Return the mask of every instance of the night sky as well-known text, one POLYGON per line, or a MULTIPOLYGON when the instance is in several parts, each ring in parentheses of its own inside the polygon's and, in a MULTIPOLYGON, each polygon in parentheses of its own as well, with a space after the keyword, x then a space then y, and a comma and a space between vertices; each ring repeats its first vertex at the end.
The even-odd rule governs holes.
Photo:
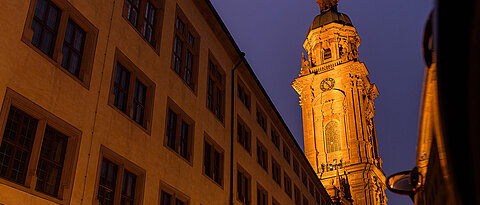
MULTIPOLYGON (((423 60, 421 42, 424 27, 433 5, 433 0, 340 0, 338 10, 350 17, 362 41, 359 49, 360 61, 364 62, 370 72, 369 79, 377 85, 380 94, 375 101, 376 111, 375 117, 379 150, 383 163, 383 170, 387 176, 396 172, 411 169, 415 166, 415 159, 418 129, 419 110, 425 64, 423 60)), ((303 149, 303 136, 301 112, 298 95, 291 85, 292 81, 298 76, 301 64, 301 54, 304 50, 302 46, 308 29, 314 17, 320 13, 318 6, 314 0, 210 0, 214 6, 242 51, 246 53, 246 58, 295 137, 299 144, 303 149)), ((387 190, 388 205, 413 204, 408 197, 393 194, 387 190)))

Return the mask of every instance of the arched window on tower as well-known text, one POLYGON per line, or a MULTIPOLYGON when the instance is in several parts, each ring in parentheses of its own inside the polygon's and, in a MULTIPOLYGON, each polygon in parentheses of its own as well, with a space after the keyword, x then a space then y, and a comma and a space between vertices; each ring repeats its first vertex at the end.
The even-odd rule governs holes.
POLYGON ((324 60, 330 59, 332 57, 331 50, 330 48, 326 48, 328 49, 324 49, 324 60))
POLYGON ((339 127, 337 122, 335 121, 331 121, 325 126, 326 146, 327 153, 335 152, 340 150, 339 135, 339 127))

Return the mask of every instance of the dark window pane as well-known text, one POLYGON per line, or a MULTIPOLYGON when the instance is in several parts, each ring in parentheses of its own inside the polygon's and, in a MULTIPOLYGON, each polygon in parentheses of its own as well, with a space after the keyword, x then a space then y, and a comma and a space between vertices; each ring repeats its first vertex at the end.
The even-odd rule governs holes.
POLYGON ((115 72, 114 93, 114 106, 121 110, 121 111, 126 112, 127 99, 128 95, 128 91, 130 76, 130 72, 123 66, 119 63, 117 63, 116 74, 115 72))
POLYGON ((179 154, 188 160, 188 155, 189 137, 189 125, 185 122, 182 119, 181 123, 180 142, 179 146, 180 146, 179 154))
POLYGON ((36 5, 35 12, 31 27, 34 33, 33 32, 32 44, 41 50, 41 51, 49 56, 52 56, 53 50, 54 45, 58 27, 58 23, 60 18, 61 10, 54 4, 48 0, 39 0, 36 5))
POLYGON ((212 148, 210 144, 206 142, 204 144, 204 166, 205 174, 211 178, 212 178, 211 163, 211 150, 212 148))
POLYGON ((137 26, 137 18, 139 11, 139 0, 127 0, 127 18, 132 25, 137 26))
POLYGON ((65 153, 68 141, 68 137, 48 126, 47 126, 44 137, 41 150, 37 172, 37 179, 36 190, 40 191, 53 196, 57 196, 60 183, 61 176, 63 168, 65 153))
POLYGON ((106 205, 113 205, 115 190, 116 179, 118 166, 112 162, 106 159, 103 159, 102 161, 99 184, 98 190, 98 194, 97 198, 99 202, 99 204, 106 205))
POLYGON ((156 10, 151 3, 147 1, 145 12, 144 20, 144 24, 143 35, 147 40, 149 42, 152 44, 154 43, 154 34, 155 22, 155 18, 156 10))
POLYGON ((146 97, 146 86, 137 79, 135 85, 134 93, 133 108, 133 120, 143 126, 144 126, 144 116, 146 97))
POLYGON ((62 52, 63 57, 61 65, 65 68, 71 73, 77 77, 79 77, 81 62, 83 54, 83 49, 85 41, 85 31, 81 28, 74 22, 70 19, 69 19, 66 30, 63 47, 62 52))
POLYGON ((176 199, 175 204, 176 205, 183 205, 186 204, 182 201, 178 199, 176 199))
POLYGON ((177 114, 173 112, 173 111, 169 109, 168 111, 167 122, 167 146, 175 150, 175 146, 176 130, 177 114))
POLYGON ((161 194, 160 205, 172 205, 170 204, 172 196, 172 195, 166 192, 162 191, 161 194))
POLYGON ((124 174, 122 186, 121 203, 121 205, 133 205, 134 203, 135 188, 136 182, 136 178, 137 176, 125 169, 124 174))
POLYGON ((25 181, 27 167, 29 161, 35 133, 38 121, 32 117, 14 107, 11 107, 9 113, 0 149, 0 177, 5 178, 16 183, 23 184, 25 181))

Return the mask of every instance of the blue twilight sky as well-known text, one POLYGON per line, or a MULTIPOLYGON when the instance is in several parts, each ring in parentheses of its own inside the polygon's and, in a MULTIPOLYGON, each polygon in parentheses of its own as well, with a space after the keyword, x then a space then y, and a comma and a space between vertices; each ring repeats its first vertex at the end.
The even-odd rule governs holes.
MULTIPOLYGON (((384 171, 387 176, 395 172, 411 169, 415 166, 415 156, 418 127, 419 109, 424 67, 421 44, 423 29, 429 13, 433 7, 433 0, 340 0, 338 10, 348 15, 356 28, 362 42, 359 48, 360 60, 365 63, 370 73, 369 78, 378 88, 381 95, 375 100, 376 112, 376 124, 379 149, 384 171)), ((300 58, 306 33, 314 17, 320 13, 318 6, 313 0, 211 0, 211 1, 242 51, 246 52, 246 58, 300 145, 303 148, 303 137, 301 111, 298 95, 291 86, 291 82, 298 76, 301 63, 300 58)), ((408 197, 396 195, 387 191, 388 205, 413 204, 408 197)))

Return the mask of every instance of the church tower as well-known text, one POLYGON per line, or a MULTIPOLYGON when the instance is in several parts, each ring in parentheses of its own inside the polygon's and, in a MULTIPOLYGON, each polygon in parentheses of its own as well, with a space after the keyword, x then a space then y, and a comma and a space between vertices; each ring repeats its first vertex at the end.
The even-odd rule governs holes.
POLYGON ((382 161, 379 156, 374 118, 375 114, 374 100, 378 95, 378 91, 375 85, 370 82, 366 66, 359 61, 358 50, 360 39, 349 17, 337 11, 338 0, 317 0, 321 13, 315 17, 308 31, 304 45, 308 58, 302 53, 302 64, 299 77, 293 82, 293 86, 300 96, 300 104, 302 108, 305 152, 306 156, 333 200, 341 204, 386 204, 385 189, 385 177, 381 167, 382 161))

